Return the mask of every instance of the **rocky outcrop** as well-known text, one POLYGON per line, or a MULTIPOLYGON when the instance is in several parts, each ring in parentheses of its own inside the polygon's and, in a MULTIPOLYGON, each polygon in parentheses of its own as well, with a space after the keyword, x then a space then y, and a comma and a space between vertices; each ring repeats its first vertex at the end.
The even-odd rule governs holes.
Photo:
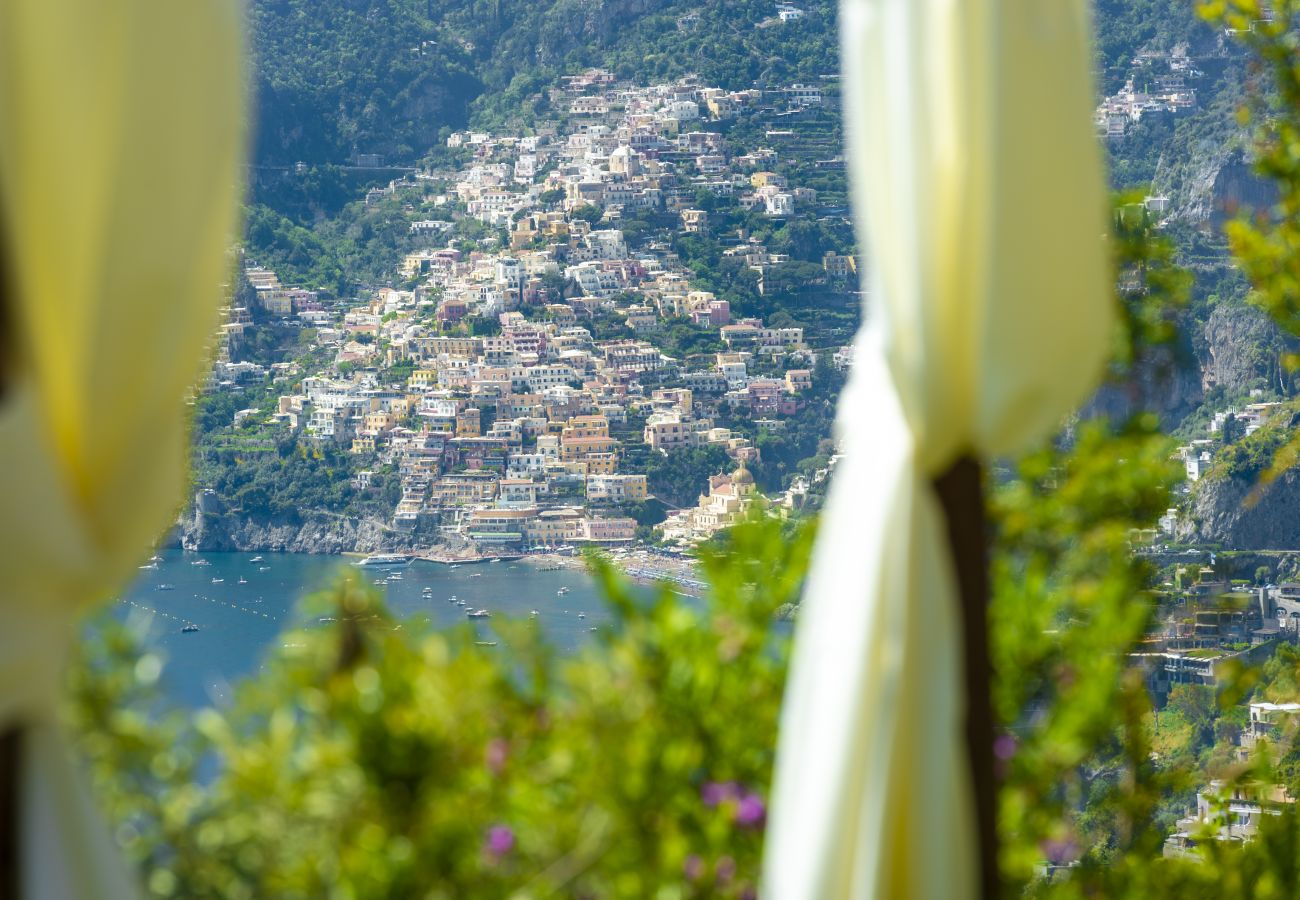
POLYGON ((1199 360, 1193 353, 1160 350, 1138 366, 1135 372, 1124 383, 1103 385, 1080 413, 1085 419, 1103 415, 1119 422, 1139 412, 1155 411, 1165 427, 1172 429, 1201 403, 1203 398, 1199 360))
POLYGON ((371 517, 349 517, 323 510, 307 510, 293 517, 273 518, 248 517, 237 511, 229 511, 210 496, 201 495, 178 522, 174 534, 174 542, 185 549, 196 551, 243 551, 334 554, 348 552, 408 551, 438 543, 437 529, 402 531, 394 529, 387 521, 371 517))
POLYGON ((1218 387, 1227 397, 1246 397, 1253 388, 1275 391, 1288 396, 1294 393, 1294 377, 1283 365, 1284 354, 1298 350, 1296 342, 1286 337, 1267 315, 1255 307, 1235 302, 1223 302, 1214 307, 1203 327, 1188 317, 1178 328, 1191 336, 1190 342, 1177 348, 1156 348, 1124 383, 1104 385, 1082 412, 1085 418, 1103 414, 1118 420, 1138 412, 1153 411, 1160 415, 1163 426, 1171 430, 1204 402, 1207 394, 1218 387))
POLYGON ((1180 542, 1221 544, 1225 549, 1256 550, 1300 550, 1300 469, 1291 469, 1263 487, 1253 479, 1217 477, 1212 476, 1198 483, 1177 527, 1176 537, 1180 542))
POLYGON ((1289 394, 1290 379, 1282 363, 1282 355, 1288 349, 1286 340, 1271 318, 1255 307, 1235 304, 1219 304, 1212 312, 1203 330, 1203 343, 1200 349, 1202 390, 1207 391, 1217 386, 1223 388, 1231 395, 1241 395, 1253 388, 1270 388, 1289 394))

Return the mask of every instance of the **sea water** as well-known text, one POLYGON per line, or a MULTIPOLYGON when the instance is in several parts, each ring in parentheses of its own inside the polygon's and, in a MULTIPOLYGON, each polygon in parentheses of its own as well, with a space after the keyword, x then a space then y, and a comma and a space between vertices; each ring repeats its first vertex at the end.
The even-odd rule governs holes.
MULTIPOLYGON (((398 569, 355 566, 355 558, 309 554, 205 553, 163 550, 156 568, 142 569, 134 583, 122 594, 115 611, 134 626, 146 647, 164 657, 162 688, 170 698, 188 707, 228 704, 237 681, 259 672, 268 651, 282 640, 282 631, 305 623, 327 627, 302 613, 299 602, 304 596, 329 587, 344 568, 358 573, 366 584, 381 592, 396 618, 427 618, 439 627, 465 623, 467 609, 487 609, 494 617, 527 617, 535 609, 543 631, 559 652, 572 652, 596 635, 591 632, 612 618, 592 578, 579 568, 547 570, 525 561, 448 565, 419 561, 398 569), (182 632, 189 623, 198 626, 198 632, 182 632), (451 596, 466 601, 465 607, 449 601, 451 596), (384 582, 395 571, 402 579, 384 582)), ((510 652, 492 629, 490 619, 469 619, 482 641, 499 641, 493 652, 510 652)))

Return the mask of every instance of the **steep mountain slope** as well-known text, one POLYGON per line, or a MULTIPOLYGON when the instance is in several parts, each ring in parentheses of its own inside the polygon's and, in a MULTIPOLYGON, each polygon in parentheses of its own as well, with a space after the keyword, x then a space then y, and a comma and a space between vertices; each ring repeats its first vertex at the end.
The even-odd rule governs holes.
POLYGON ((530 124, 547 109, 547 91, 562 74, 594 65, 611 68, 623 76, 646 80, 697 72, 707 81, 731 88, 814 79, 838 69, 836 6, 832 0, 805 0, 802 20, 777 26, 772 0, 303 0, 252 0, 249 13, 255 68, 256 125, 255 161, 263 166, 342 164, 355 154, 380 154, 390 164, 411 165, 439 144, 443 135, 474 120, 477 125, 530 124))

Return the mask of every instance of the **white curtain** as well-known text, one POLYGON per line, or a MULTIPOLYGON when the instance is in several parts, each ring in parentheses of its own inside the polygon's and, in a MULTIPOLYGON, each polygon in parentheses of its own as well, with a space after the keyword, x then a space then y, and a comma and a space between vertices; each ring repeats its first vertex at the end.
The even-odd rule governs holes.
POLYGON ((1049 435, 1097 381, 1107 349, 1112 315, 1105 241, 1107 196, 1093 124, 1089 10, 1083 0, 842 0, 842 60, 848 165, 860 244, 866 257, 867 322, 857 340, 854 369, 840 404, 838 426, 844 458, 836 470, 800 618, 783 716, 765 865, 765 895, 780 900, 851 897, 963 898, 978 893, 975 824, 964 733, 960 615, 942 516, 930 483, 964 453, 984 458, 1011 453, 1049 435))
POLYGON ((206 346, 213 339, 236 219, 243 129, 240 5, 232 0, 4 0, 0 7, 0 238, 3 242, 6 340, 0 417, 0 731, 22 734, 20 849, 23 897, 29 898, 125 898, 136 892, 73 767, 59 724, 61 673, 84 609, 120 588, 176 513, 185 483, 187 390, 200 374, 206 346))

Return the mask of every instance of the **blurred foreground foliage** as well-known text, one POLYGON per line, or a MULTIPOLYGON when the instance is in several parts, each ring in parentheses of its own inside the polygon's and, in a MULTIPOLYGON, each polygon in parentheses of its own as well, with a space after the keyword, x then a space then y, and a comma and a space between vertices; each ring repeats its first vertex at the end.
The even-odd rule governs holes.
POLYGON ((371 590, 352 577, 306 602, 308 626, 286 634, 260 675, 242 686, 231 709, 168 713, 158 691, 159 660, 139 653, 126 629, 108 626, 74 679, 75 724, 121 845, 141 871, 150 894, 159 897, 396 898, 544 896, 611 897, 742 897, 754 894, 790 629, 773 623, 778 608, 797 599, 814 529, 768 519, 741 524, 722 543, 701 549, 701 569, 713 588, 705 604, 631 586, 603 559, 591 559, 615 618, 584 650, 563 658, 545 644, 534 621, 494 621, 500 645, 478 646, 468 626, 441 632, 390 617, 371 590), (326 627, 314 624, 319 615, 338 619, 326 627))

